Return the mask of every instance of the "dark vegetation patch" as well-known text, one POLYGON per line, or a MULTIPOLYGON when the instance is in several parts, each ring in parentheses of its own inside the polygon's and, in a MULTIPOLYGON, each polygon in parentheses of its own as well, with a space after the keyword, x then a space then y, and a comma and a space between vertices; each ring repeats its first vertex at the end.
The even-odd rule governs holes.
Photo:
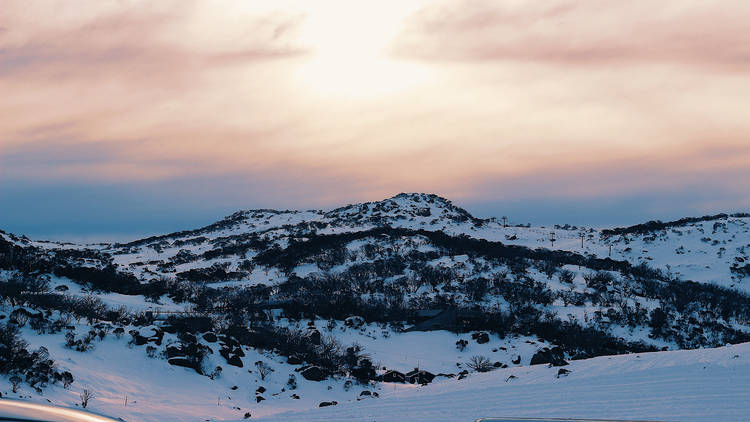
POLYGON ((726 219, 730 217, 735 218, 745 218, 750 217, 750 213, 737 213, 731 214, 722 213, 714 215, 708 215, 700 217, 687 217, 672 221, 665 222, 658 220, 651 221, 627 227, 621 227, 610 229, 606 229, 601 232, 603 236, 608 236, 630 234, 645 234, 663 230, 670 228, 684 226, 691 224, 715 220, 726 219))

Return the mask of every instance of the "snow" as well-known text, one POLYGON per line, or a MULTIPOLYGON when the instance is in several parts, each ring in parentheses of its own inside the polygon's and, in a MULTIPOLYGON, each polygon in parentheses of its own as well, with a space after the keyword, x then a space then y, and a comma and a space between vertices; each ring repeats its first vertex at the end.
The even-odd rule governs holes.
MULTIPOLYGON (((254 421, 467 421, 489 416, 619 418, 673 420, 746 420, 750 410, 750 343, 711 349, 603 357, 571 362, 569 375, 557 378, 558 367, 528 366, 535 351, 549 345, 534 337, 511 336, 504 339, 492 334, 488 343, 479 345, 469 333, 431 332, 400 332, 382 324, 366 324, 360 329, 344 328, 342 320, 330 331, 326 319, 313 321, 322 335, 334 335, 344 346, 360 344, 376 365, 405 372, 418 367, 436 374, 461 372, 474 354, 511 366, 462 379, 439 377, 428 386, 381 383, 344 389, 346 378, 333 378, 320 383, 305 380, 278 354, 244 348, 243 369, 229 365, 218 353, 217 344, 202 343, 213 348, 205 367, 223 366, 223 374, 215 381, 190 369, 172 366, 163 359, 146 357, 145 346, 128 346, 129 334, 118 340, 110 333, 103 341, 95 340, 95 349, 84 354, 64 347, 64 333, 44 336, 24 327, 23 337, 33 348, 45 346, 61 370, 70 370, 77 379, 69 391, 53 384, 40 395, 22 385, 20 396, 11 394, 6 378, 0 378, 0 392, 5 396, 75 407, 80 389, 91 388, 97 396, 91 404, 92 410, 131 421, 241 420, 245 412, 250 412, 254 421), (261 359, 276 370, 262 381, 256 373, 254 363, 261 359), (291 373, 296 375, 298 389, 282 391, 291 373), (364 389, 380 393, 380 398, 357 399, 364 389), (265 401, 256 404, 255 391, 263 384, 265 401), (338 406, 318 409, 319 402, 337 400, 338 406), (466 350, 458 351, 456 341, 468 340, 466 350), (520 356, 519 366, 510 362, 520 356)), ((604 257, 625 260, 635 264, 646 262, 679 278, 750 292, 750 282, 731 273, 730 266, 750 253, 750 218, 727 218, 696 223, 648 234, 602 237, 602 230, 587 228, 505 227, 496 220, 474 220, 444 198, 412 193, 373 203, 353 205, 329 211, 289 211, 255 210, 240 212, 223 220, 226 224, 165 237, 136 246, 107 244, 89 245, 36 242, 0 233, 0 237, 14 243, 50 249, 93 249, 112 254, 113 264, 145 281, 157 277, 175 278, 178 272, 224 263, 233 271, 259 251, 205 260, 200 254, 244 240, 249 233, 273 244, 286 245, 292 237, 307 236, 306 225, 315 226, 318 234, 357 232, 383 226, 431 230, 535 248, 551 248, 604 257), (198 256, 163 272, 158 267, 183 250, 198 256), (554 247, 549 235, 555 233, 554 247), (586 235, 582 247, 580 233, 586 235)), ((166 294, 155 304, 140 296, 95 292, 66 278, 50 277, 50 288, 66 284, 68 295, 96 295, 112 308, 123 306, 131 310, 183 311, 187 304, 174 303, 166 294)), ((241 278, 206 284, 213 289, 282 284, 287 278, 279 269, 256 266, 241 278)), ((459 276, 474 277, 474 268, 487 264, 486 259, 444 255, 428 263, 435 267, 451 267, 459 276)), ((570 286, 531 268, 528 274, 553 291, 586 291, 580 268, 566 267, 577 274, 570 286)), ((591 305, 575 306, 557 301, 544 309, 583 324, 594 311, 607 311, 591 305)), ((662 348, 676 345, 649 337, 646 328, 610 326, 611 335, 633 341, 643 340, 662 348)), ((367 262, 364 246, 378 243, 369 239, 351 242, 346 246, 353 259, 330 270, 338 274, 353 264, 367 262)), ((423 252, 435 250, 421 235, 391 242, 390 246, 423 252)), ((300 263, 293 271, 299 278, 323 272, 315 263, 300 263)), ((628 301, 651 311, 659 302, 635 295, 628 301)), ((414 296, 433 296, 434 286, 422 285, 410 293, 414 296)), ((479 274, 488 277, 508 269, 501 266, 488 267, 479 274)), ((489 297, 481 304, 507 306, 503 299, 489 297)), ((278 321, 305 329, 307 321, 278 321)), ((90 327, 76 323, 77 335, 85 334, 90 327)), ((164 345, 176 338, 167 333, 164 345)), ((396 275, 384 281, 391 283, 403 275, 396 275)))
POLYGON ((504 369, 482 374, 474 374, 466 379, 384 394, 379 400, 340 404, 335 407, 283 413, 258 419, 265 422, 285 421, 332 422, 344 421, 411 422, 471 421, 481 417, 545 417, 699 421, 746 421, 750 406, 750 391, 747 380, 750 375, 750 343, 728 347, 686 351, 676 351, 604 357, 572 362, 564 368, 571 371, 569 375, 556 378, 558 368, 549 368, 545 365, 504 369))

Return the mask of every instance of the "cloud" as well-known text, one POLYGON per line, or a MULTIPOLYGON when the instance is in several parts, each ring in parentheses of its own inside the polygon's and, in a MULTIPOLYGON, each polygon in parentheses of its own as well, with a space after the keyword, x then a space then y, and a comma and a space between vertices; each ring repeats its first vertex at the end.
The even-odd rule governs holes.
MULTIPOLYGON (((100 0, 76 4, 53 0, 43 3, 5 1, 0 19, 0 143, 0 185, 18 197, 25 187, 42 195, 58 186, 66 192, 120 192, 131 201, 154 201, 148 212, 165 219, 157 208, 180 202, 186 208, 216 203, 203 217, 253 205, 303 207, 379 199, 403 191, 430 191, 468 203, 490 198, 506 201, 584 200, 616 194, 653 198, 651 192, 725 185, 726 196, 717 197, 715 207, 734 204, 730 193, 741 199, 749 168, 747 102, 750 95, 750 72, 745 72, 747 56, 747 4, 734 1, 636 2, 554 0, 534 3, 518 1, 425 2, 419 12, 407 19, 398 1, 377 9, 376 26, 354 4, 341 9, 334 2, 322 13, 305 1, 281 0, 272 3, 198 0, 153 2, 100 0), (375 29, 381 22, 388 30, 346 34, 361 28, 375 29), (380 54, 388 39, 394 42, 391 56, 380 54)), ((110 212, 123 204, 106 194, 99 205, 110 212)), ((67 218, 75 217, 74 202, 70 202, 67 218)), ((27 205, 13 205, 20 217, 27 205)))
POLYGON ((466 2, 445 2, 440 6, 430 5, 412 18, 394 49, 395 55, 430 60, 465 61, 515 60, 584 65, 603 65, 664 62, 688 65, 713 66, 734 71, 745 71, 750 63, 750 34, 747 30, 750 8, 747 2, 727 0, 718 2, 688 1, 667 1, 659 2, 602 0, 527 2, 474 0, 466 2))

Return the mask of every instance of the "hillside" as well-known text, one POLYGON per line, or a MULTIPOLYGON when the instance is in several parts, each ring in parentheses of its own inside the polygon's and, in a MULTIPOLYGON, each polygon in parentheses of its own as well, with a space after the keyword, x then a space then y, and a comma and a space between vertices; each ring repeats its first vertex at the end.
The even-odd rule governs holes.
MULTIPOLYGON (((206 227, 129 242, 83 245, 38 241, 0 232, 0 278, 3 300, 0 312, 5 362, 0 368, 6 384, 16 375, 16 388, 0 388, 4 396, 51 400, 73 406, 82 388, 91 388, 100 395, 91 408, 136 420, 151 420, 166 411, 177 420, 193 420, 190 415, 230 419, 312 409, 325 402, 352 403, 353 414, 369 407, 360 402, 397 403, 413 389, 443 394, 472 394, 476 380, 487 380, 488 389, 498 388, 498 374, 543 374, 548 365, 603 371, 602 356, 722 346, 750 342, 750 297, 748 291, 750 240, 750 217, 744 214, 722 215, 614 229, 556 226, 552 228, 523 226, 497 219, 479 219, 442 197, 424 194, 401 194, 389 199, 323 211, 250 210, 238 212, 206 227), (187 394, 198 398, 177 411, 174 407, 187 394), (121 407, 126 395, 138 402, 121 407)), ((569 416, 587 415, 583 408, 571 408, 569 416)), ((634 369, 633 377, 648 379, 649 374, 634 369)))
POLYGON ((431 422, 473 421, 481 417, 539 417, 612 418, 632 420, 695 421, 739 421, 747 419, 750 396, 746 381, 750 373, 750 348, 748 344, 738 346, 688 351, 676 351, 598 358, 574 362, 565 369, 571 373, 557 377, 558 369, 543 366, 503 369, 485 374, 477 374, 461 382, 447 383, 384 394, 378 402, 349 403, 333 408, 299 412, 287 412, 259 420, 270 422, 275 421, 303 420, 313 422, 363 421, 394 422, 402 421, 431 422))

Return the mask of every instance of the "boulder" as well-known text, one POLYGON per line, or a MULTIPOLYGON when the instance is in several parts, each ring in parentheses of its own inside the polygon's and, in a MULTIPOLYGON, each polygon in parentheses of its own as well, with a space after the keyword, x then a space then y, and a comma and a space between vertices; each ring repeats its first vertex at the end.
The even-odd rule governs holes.
POLYGON ((242 361, 239 356, 235 355, 230 355, 226 360, 229 365, 232 365, 240 368, 244 367, 242 361))
POLYGON ((287 363, 291 364, 292 365, 299 365, 303 363, 303 360, 296 355, 292 355, 287 358, 287 363))
POLYGON ((358 316, 349 316, 351 317, 347 317, 344 321, 345 326, 356 329, 360 328, 365 322, 363 318, 358 316))
POLYGON ((167 346, 166 351, 167 358, 177 357, 181 356, 185 356, 185 353, 180 345, 171 345, 167 346))
POLYGON ((307 337, 307 338, 312 344, 316 345, 320 345, 321 341, 321 333, 316 329, 308 332, 307 337))
POLYGON ((178 334, 178 337, 182 342, 192 344, 197 343, 197 339, 196 336, 190 333, 183 333, 185 332, 178 334))
POLYGON ((475 341, 479 344, 484 344, 489 342, 490 340, 489 336, 487 332, 478 332, 472 334, 472 339, 477 340, 475 341))
POLYGON ((164 331, 163 331, 157 327, 151 329, 153 329, 153 334, 147 337, 147 341, 153 343, 157 345, 161 345, 164 335, 164 331))
POLYGON ((148 338, 147 338, 143 336, 138 333, 134 333, 136 334, 133 334, 133 340, 136 346, 137 345, 138 346, 146 344, 148 342, 148 338))
POLYGON ((217 336, 212 332, 207 332, 202 335, 202 338, 207 342, 211 343, 215 343, 217 340, 217 336))
POLYGON ((334 406, 338 404, 336 401, 333 401, 329 402, 321 402, 319 405, 319 407, 323 407, 334 406))
POLYGON ((536 352, 533 356, 530 363, 531 365, 544 364, 548 364, 552 366, 563 366, 568 365, 564 358, 564 351, 559 347, 555 347, 551 349, 549 348, 544 348, 536 352))
POLYGON ((305 369, 301 371, 301 375, 306 379, 312 381, 322 381, 326 379, 333 374, 329 371, 324 369, 317 366, 310 366, 305 369))
POLYGON ((202 374, 202 369, 201 371, 200 365, 186 358, 182 357, 174 357, 168 359, 168 363, 175 366, 179 366, 194 369, 197 373, 202 374))

